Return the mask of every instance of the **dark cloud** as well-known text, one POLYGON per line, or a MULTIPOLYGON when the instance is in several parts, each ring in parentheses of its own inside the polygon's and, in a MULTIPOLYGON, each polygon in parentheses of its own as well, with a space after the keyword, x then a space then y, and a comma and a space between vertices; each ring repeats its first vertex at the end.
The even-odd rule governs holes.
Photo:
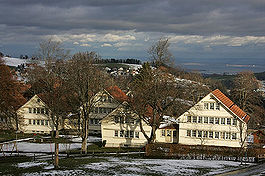
POLYGON ((0 43, 16 43, 24 41, 30 42, 39 40, 46 35, 74 34, 105 33, 112 32, 118 30, 142 32, 157 33, 165 35, 169 34, 182 35, 196 35, 205 36, 218 35, 241 36, 264 36, 265 22, 265 1, 261 0, 187 0, 90 0, 86 1, 82 0, 45 0, 41 1, 33 0, 0 0, 0 43))

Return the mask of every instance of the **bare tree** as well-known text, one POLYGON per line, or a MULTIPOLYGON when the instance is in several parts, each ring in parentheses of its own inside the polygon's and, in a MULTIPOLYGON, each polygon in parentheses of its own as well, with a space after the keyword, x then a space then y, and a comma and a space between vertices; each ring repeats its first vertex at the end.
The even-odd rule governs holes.
POLYGON ((234 85, 232 90, 231 91, 231 96, 236 103, 238 104, 241 109, 251 115, 250 125, 254 128, 261 124, 259 123, 264 123, 264 118, 263 120, 264 114, 264 107, 262 107, 263 102, 262 101, 262 95, 260 91, 259 92, 260 85, 258 81, 252 72, 240 72, 242 73, 238 73, 233 83, 234 85))
POLYGON ((159 127, 160 124, 163 120, 163 116, 166 115, 168 108, 174 104, 177 91, 174 82, 174 78, 168 74, 158 69, 152 70, 147 62, 140 71, 140 74, 136 76, 130 87, 132 92, 132 98, 129 102, 131 107, 140 118, 140 127, 141 131, 149 143, 153 143, 156 138, 156 131, 159 127), (146 133, 143 127, 143 122, 152 127, 150 135, 146 133))
POLYGON ((100 58, 95 52, 89 52, 85 53, 76 53, 70 61, 69 59, 67 72, 68 82, 75 94, 78 101, 75 108, 80 110, 81 114, 79 114, 81 126, 80 131, 80 135, 82 139, 82 143, 81 152, 87 153, 87 141, 89 129, 89 121, 91 113, 95 105, 99 100, 95 95, 104 88, 107 82, 108 82, 108 78, 99 70, 94 62, 100 58))
POLYGON ((63 119, 67 115, 67 111, 66 107, 67 107, 66 97, 67 95, 65 83, 66 80, 63 73, 65 69, 64 61, 69 58, 69 51, 64 50, 61 43, 53 41, 51 38, 46 41, 41 42, 39 48, 38 54, 37 54, 40 59, 45 61, 44 66, 35 65, 28 71, 29 75, 28 77, 29 81, 34 87, 32 90, 34 90, 34 93, 40 93, 41 98, 43 99, 50 110, 49 117, 52 122, 53 126, 53 130, 55 133, 55 158, 54 165, 57 169, 59 165, 59 145, 57 140, 59 137, 59 133, 60 125, 62 125, 63 119))
POLYGON ((61 42, 60 41, 56 41, 52 38, 48 38, 50 39, 44 40, 41 42, 40 42, 38 51, 36 55, 37 58, 46 62, 50 61, 59 60, 64 60, 68 58, 69 58, 70 54, 69 55, 70 51, 69 50, 65 50, 61 42))
POLYGON ((173 63, 172 59, 172 55, 169 50, 170 43, 169 42, 169 38, 160 38, 154 45, 149 48, 148 53, 150 54, 151 62, 157 67, 158 67, 162 65, 168 65, 173 63))

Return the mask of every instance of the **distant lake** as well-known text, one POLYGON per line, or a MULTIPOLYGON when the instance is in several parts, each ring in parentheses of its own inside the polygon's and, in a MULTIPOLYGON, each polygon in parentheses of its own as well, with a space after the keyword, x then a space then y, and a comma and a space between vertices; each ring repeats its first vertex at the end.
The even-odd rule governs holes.
POLYGON ((233 74, 239 72, 249 70, 255 72, 264 72, 265 70, 265 58, 263 59, 245 59, 247 58, 239 59, 230 59, 227 58, 223 59, 177 59, 175 60, 175 64, 180 66, 185 69, 189 71, 197 71, 203 73, 221 73, 219 74, 228 73, 233 74))

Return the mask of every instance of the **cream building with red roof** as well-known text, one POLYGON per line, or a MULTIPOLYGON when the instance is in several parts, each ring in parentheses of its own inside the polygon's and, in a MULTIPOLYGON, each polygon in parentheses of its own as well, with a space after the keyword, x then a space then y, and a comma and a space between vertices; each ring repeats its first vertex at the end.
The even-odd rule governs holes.
POLYGON ((178 118, 178 127, 179 131, 177 143, 181 144, 192 145, 209 145, 216 146, 239 147, 246 145, 247 127, 247 123, 250 118, 247 114, 231 101, 228 97, 223 94, 220 90, 217 89, 211 92, 196 104, 178 118))
MULTIPOLYGON (((247 129, 247 123, 250 117, 236 105, 218 89, 216 89, 207 95, 191 108, 176 119, 168 117, 163 124, 162 123, 156 133, 156 142, 167 143, 172 143, 188 145, 206 145, 215 146, 238 147, 244 146, 246 143, 247 129)), ((112 112, 101 121, 102 141, 106 140, 106 147, 132 146, 144 146, 147 142, 147 141, 141 132, 139 125, 139 120, 136 114, 130 110, 126 102, 125 102, 112 112)), ((143 123, 143 127, 147 134, 151 132, 151 127, 143 123)))

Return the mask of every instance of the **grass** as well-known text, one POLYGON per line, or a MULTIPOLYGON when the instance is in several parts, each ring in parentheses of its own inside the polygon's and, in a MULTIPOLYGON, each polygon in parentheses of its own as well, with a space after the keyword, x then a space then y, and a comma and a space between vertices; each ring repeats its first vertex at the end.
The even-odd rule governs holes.
POLYGON ((15 131, 7 130, 2 130, 4 131, 0 131, 0 142, 11 141, 11 140, 20 139, 33 137, 33 134, 17 133, 17 135, 15 131))

